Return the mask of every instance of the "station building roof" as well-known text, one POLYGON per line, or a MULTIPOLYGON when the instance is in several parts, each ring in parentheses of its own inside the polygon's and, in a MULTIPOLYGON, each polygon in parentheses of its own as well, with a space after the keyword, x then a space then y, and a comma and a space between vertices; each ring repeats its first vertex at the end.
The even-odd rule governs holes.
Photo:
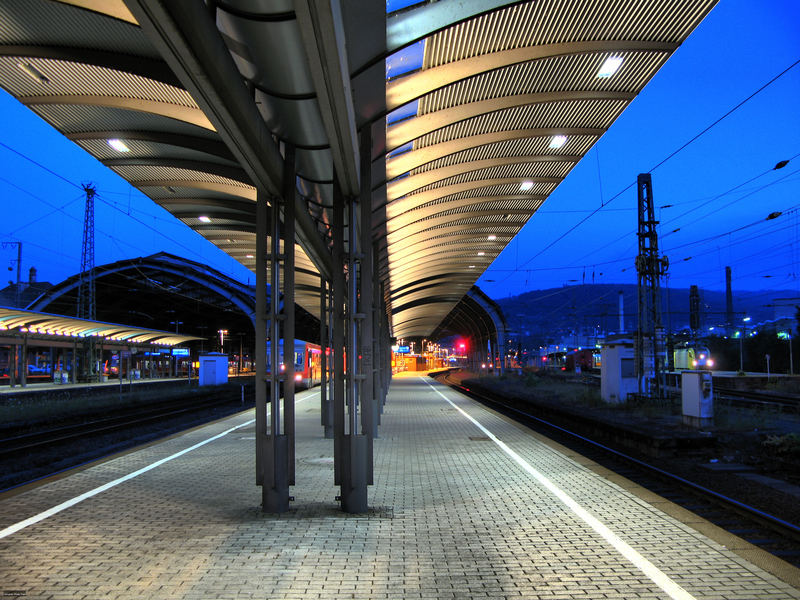
POLYGON ((99 341, 122 344, 173 346, 200 339, 198 337, 157 330, 147 329, 118 324, 87 320, 58 315, 12 308, 0 307, 0 336, 25 336, 49 339, 63 339, 94 338, 99 341))
POLYGON ((0 3, 0 86, 179 219, 246 266, 255 268, 255 190, 274 196, 281 195, 286 142, 296 148, 296 302, 318 316, 319 272, 328 277, 334 268, 330 252, 334 175, 343 194, 356 197, 364 185, 370 187, 373 216, 371 223, 393 334, 399 337, 431 336, 479 277, 717 2, 713 0, 442 0, 430 2, 365 2, 357 0, 323 3, 300 0, 206 2, 202 0, 13 0, 0 3), (359 157, 365 130, 371 133, 366 164, 359 157))

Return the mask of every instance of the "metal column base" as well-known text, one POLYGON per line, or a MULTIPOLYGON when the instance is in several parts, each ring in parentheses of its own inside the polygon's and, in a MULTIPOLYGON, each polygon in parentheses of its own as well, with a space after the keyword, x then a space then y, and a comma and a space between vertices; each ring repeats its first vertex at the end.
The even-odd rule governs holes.
POLYGON ((334 439, 334 429, 333 425, 334 421, 334 404, 331 399, 327 399, 322 406, 323 413, 324 435, 324 439, 334 439))
POLYGON ((343 461, 341 492, 340 498, 343 511, 349 513, 363 513, 368 510, 367 493, 368 456, 367 447, 367 437, 363 435, 345 435, 341 441, 342 457, 343 461))
POLYGON ((288 511, 290 502, 288 479, 288 437, 284 435, 268 436, 263 451, 263 458, 264 472, 262 476, 262 511, 269 513, 279 513, 288 511))

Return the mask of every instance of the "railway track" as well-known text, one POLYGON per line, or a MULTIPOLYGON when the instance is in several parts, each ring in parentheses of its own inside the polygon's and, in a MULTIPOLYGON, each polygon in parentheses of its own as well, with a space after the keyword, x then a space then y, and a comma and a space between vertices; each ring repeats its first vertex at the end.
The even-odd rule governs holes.
POLYGON ((462 386, 442 375, 439 380, 466 395, 508 416, 555 441, 580 453, 584 456, 696 514, 733 534, 795 566, 800 567, 800 526, 785 520, 668 471, 641 459, 619 451, 528 413, 523 407, 484 392, 462 386))
POLYGON ((113 415, 105 413, 85 417, 83 421, 5 436, 0 439, 0 491, 21 485, 107 456, 128 448, 161 438, 242 409, 242 396, 238 391, 228 390, 198 397, 179 398, 146 405, 115 410, 113 415))
POLYGON ((715 398, 737 406, 752 407, 754 406, 770 410, 787 413, 800 413, 800 398, 795 396, 746 390, 740 390, 716 385, 714 388, 714 394, 715 398))
POLYGON ((201 399, 184 399, 165 403, 156 407, 148 406, 141 409, 127 409, 114 416, 106 416, 79 423, 45 429, 0 439, 0 457, 6 457, 23 451, 28 452, 38 448, 51 446, 55 444, 128 429, 174 417, 198 412, 203 409, 230 402, 230 397, 216 395, 215 396, 201 399))

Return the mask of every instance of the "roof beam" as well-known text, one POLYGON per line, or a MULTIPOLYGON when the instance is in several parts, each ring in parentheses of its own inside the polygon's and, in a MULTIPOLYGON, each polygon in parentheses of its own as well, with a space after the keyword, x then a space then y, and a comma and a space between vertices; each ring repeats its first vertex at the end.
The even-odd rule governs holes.
POLYGON ((576 91, 559 91, 507 96, 463 104, 406 120, 389 127, 387 131, 386 150, 389 152, 411 141, 437 130, 474 117, 504 109, 540 103, 558 102, 574 100, 619 100, 630 101, 635 97, 635 93, 606 91, 576 91))
POLYGON ((422 210, 427 211, 428 215, 473 206, 484 205, 490 203, 506 201, 527 202, 533 202, 543 203, 548 196, 537 194, 517 194, 510 195, 484 196, 452 199, 444 202, 420 204, 413 202, 414 196, 395 201, 387 212, 387 222, 396 219, 415 219, 413 212, 422 210))
POLYGON ((331 147, 334 165, 343 194, 354 197, 358 194, 360 173, 358 136, 356 128, 343 20, 338 0, 324 0, 317 2, 306 0, 294 0, 294 7, 315 89, 322 118, 331 147))
POLYGON ((231 161, 236 161, 225 144, 219 141, 207 138, 159 131, 125 130, 105 130, 71 133, 64 134, 69 139, 76 142, 86 140, 106 140, 111 139, 134 140, 167 145, 198 151, 231 161))
POLYGON ((466 137, 427 146, 392 157, 386 158, 386 165, 387 181, 402 174, 436 160, 464 151, 483 146, 516 140, 559 135, 574 136, 578 135, 595 136, 600 137, 607 130, 600 128, 551 127, 545 128, 496 131, 484 134, 466 137))
MULTIPOLYGON (((214 125, 226 144, 257 186, 273 196, 279 196, 281 192, 283 160, 278 148, 243 80, 205 4, 190 0, 125 0, 126 5, 169 65, 214 125)), ((301 198, 295 194, 295 215, 299 242, 322 274, 329 278, 332 271, 332 262, 327 248, 301 198)))
POLYGON ((575 164, 581 160, 582 156, 576 155, 561 155, 554 154, 550 155, 515 156, 493 158, 460 163, 423 172, 391 182, 387 186, 386 199, 391 202, 416 190, 452 177, 495 167, 540 163, 549 163, 558 162, 575 164))
POLYGON ((182 169, 211 174, 241 182, 248 185, 252 185, 250 180, 245 171, 238 167, 209 162, 184 159, 152 157, 125 157, 121 158, 102 159, 101 162, 108 167, 135 166, 146 166, 182 169))
POLYGON ((182 87, 179 80, 164 61, 148 57, 91 48, 39 45, 2 45, 0 49, 0 56, 7 56, 39 58, 87 64, 133 74, 176 87, 182 87))
MULTIPOLYGON (((224 206, 220 206, 215 210, 208 210, 202 213, 212 219, 212 223, 219 225, 215 220, 224 220, 227 222, 225 226, 231 226, 230 221, 238 222, 236 224, 247 225, 252 223, 255 212, 255 205, 251 214, 226 210, 224 206)), ((171 213, 175 218, 183 220, 186 219, 198 219, 198 211, 175 211, 171 213)))
POLYGON ((473 281, 477 279, 482 272, 476 267, 470 270, 464 261, 447 260, 449 261, 433 261, 437 263, 432 266, 420 267, 408 266, 398 269, 392 269, 391 277, 393 284, 412 277, 416 279, 420 273, 432 274, 446 272, 462 272, 470 275, 473 281))
POLYGON ((432 296, 416 299, 399 306, 393 306, 391 310, 393 315, 407 310, 431 304, 458 302, 463 296, 463 294, 459 295, 446 295, 432 296))
MULTIPOLYGON (((255 223, 251 225, 243 224, 234 224, 226 223, 224 226, 226 230, 236 232, 255 234, 256 230, 255 223)), ((220 226, 212 224, 201 224, 197 225, 191 226, 192 229, 202 235, 206 232, 215 232, 220 226)))
POLYGON ((256 200, 256 189, 250 186, 239 186, 231 184, 194 180, 174 179, 146 180, 132 179, 128 181, 137 188, 150 187, 161 187, 165 188, 174 187, 185 187, 193 189, 211 191, 225 194, 254 201, 256 200))
POLYGON ((386 83, 387 111, 391 111, 405 104, 432 92, 462 80, 468 79, 487 72, 522 63, 559 56, 598 53, 635 51, 658 52, 673 52, 679 45, 675 43, 655 42, 650 41, 606 40, 602 41, 583 41, 523 47, 481 55, 448 63, 441 66, 422 70, 386 83))
POLYGON ((524 181, 532 181, 536 183, 546 183, 555 186, 562 181, 562 178, 544 177, 527 178, 523 177, 512 177, 510 178, 499 178, 465 182, 443 186, 417 193, 407 197, 400 198, 389 204, 386 208, 387 215, 396 216, 419 205, 439 200, 448 196, 479 189, 511 184, 518 186, 524 181), (396 207, 396 203, 403 203, 396 207))
MULTIPOLYGON (((503 240, 499 246, 496 241, 489 242, 485 236, 479 236, 466 234, 448 236, 444 244, 441 236, 436 236, 436 244, 432 246, 426 243, 424 246, 420 247, 420 243, 404 246, 402 250, 392 253, 392 261, 400 261, 412 257, 423 257, 432 253, 436 253, 450 247, 457 248, 467 245, 475 250, 475 252, 484 251, 488 257, 496 257, 502 250, 503 240)), ((509 241, 512 237, 511 234, 505 236, 509 241)))
POLYGON ((207 207, 212 209, 224 207, 228 210, 250 212, 255 210, 255 204, 248 199, 236 197, 232 197, 221 203, 219 199, 201 197, 197 198, 173 197, 164 197, 153 200, 159 205, 166 210, 171 210, 171 207, 193 207, 202 208, 207 207))
POLYGON ((94 95, 55 94, 53 95, 42 95, 24 96, 17 99, 27 107, 39 105, 80 105, 104 107, 144 112, 170 118, 188 123, 214 132, 214 127, 205 114, 198 108, 182 106, 166 102, 125 97, 94 95))
POLYGON ((470 248, 454 246, 447 250, 438 249, 434 252, 422 252, 401 258, 392 257, 392 272, 399 272, 409 265, 420 266, 427 264, 448 261, 452 259, 461 259, 462 264, 472 264, 476 266, 485 264, 487 268, 494 259, 494 256, 484 254, 480 256, 470 248))
MULTIPOLYGON (((435 233, 428 230, 421 231, 411 235, 403 239, 403 248, 409 247, 419 243, 424 243, 433 238, 440 240, 448 236, 455 235, 467 235, 467 232, 478 230, 482 231, 481 235, 489 235, 483 232, 496 230, 496 241, 501 242, 507 238, 508 242, 521 229, 522 224, 515 222, 506 222, 501 224, 493 223, 480 223, 455 225, 436 228, 435 233), (514 234, 504 231, 509 228, 513 228, 514 234)), ((388 245, 385 237, 381 239, 379 245, 379 250, 386 250, 388 245)))

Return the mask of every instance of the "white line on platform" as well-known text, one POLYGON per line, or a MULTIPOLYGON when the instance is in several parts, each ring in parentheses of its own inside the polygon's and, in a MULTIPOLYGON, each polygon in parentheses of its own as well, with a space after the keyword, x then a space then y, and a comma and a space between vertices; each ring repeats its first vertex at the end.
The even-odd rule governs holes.
MULTIPOLYGON (((0 539, 7 537, 25 528, 42 521, 79 503, 158 467, 222 437, 236 430, 254 423, 255 418, 226 430, 194 445, 157 461, 138 470, 93 489, 22 521, 0 530, 0 539)), ((308 395, 296 401, 296 404, 318 395, 318 393, 308 395)))
POLYGON ((455 404, 425 378, 422 378, 431 388, 493 441, 511 458, 542 485, 566 505, 572 512, 586 523, 609 543, 636 567, 640 570, 674 600, 695 600, 695 598, 639 553, 580 505, 572 498, 510 448, 479 422, 455 404))

